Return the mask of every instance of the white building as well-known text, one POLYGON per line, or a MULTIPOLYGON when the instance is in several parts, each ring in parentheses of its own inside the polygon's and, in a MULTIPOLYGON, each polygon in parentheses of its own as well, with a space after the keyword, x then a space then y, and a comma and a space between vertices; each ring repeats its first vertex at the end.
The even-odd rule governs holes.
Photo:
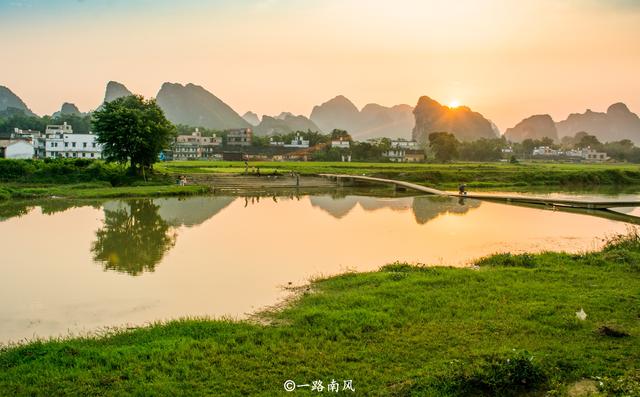
POLYGON ((416 141, 396 140, 391 142, 391 148, 381 154, 392 162, 415 162, 424 161, 424 152, 420 149, 419 145, 416 141))
POLYGON ((348 140, 344 140, 341 138, 338 140, 332 140, 331 143, 331 147, 334 148, 345 149, 349 149, 350 147, 350 141, 348 140))
POLYGON ((606 153, 602 152, 598 152, 594 150, 589 147, 575 150, 570 150, 565 153, 568 157, 578 157, 584 160, 594 162, 599 162, 606 161, 610 159, 606 153))
POLYGON ((282 145, 285 147, 294 148, 308 148, 309 146, 309 142, 308 140, 304 140, 299 134, 296 134, 296 137, 292 140, 290 144, 286 144, 282 145))
POLYGON ((402 139, 398 139, 400 140, 395 140, 391 141, 391 148, 407 149, 412 150, 419 150, 419 146, 417 141, 412 140, 410 141, 402 139))
POLYGON ((273 139, 275 138, 271 137, 270 136, 269 141, 270 146, 283 146, 286 144, 282 141, 278 141, 273 139))
POLYGON ((541 146, 543 147, 537 147, 533 149, 532 155, 535 156, 557 156, 561 154, 563 154, 557 150, 551 148, 546 146, 541 146))
POLYGON ((29 142, 25 140, 17 140, 13 141, 6 146, 4 150, 4 157, 8 159, 32 159, 35 155, 35 150, 33 145, 29 142))
POLYGON ((72 127, 65 122, 63 125, 47 125, 45 133, 45 158, 77 158, 98 159, 102 157, 102 147, 96 140, 97 136, 91 133, 83 134, 73 133, 72 127))

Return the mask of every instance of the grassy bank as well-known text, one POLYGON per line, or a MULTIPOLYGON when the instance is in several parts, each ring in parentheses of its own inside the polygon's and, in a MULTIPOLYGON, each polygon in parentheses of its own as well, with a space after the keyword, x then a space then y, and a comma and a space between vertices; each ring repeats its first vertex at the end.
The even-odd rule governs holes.
POLYGON ((49 198, 53 197, 78 199, 87 198, 115 198, 140 197, 176 196, 202 194, 207 193, 211 190, 207 187, 194 185, 188 186, 166 185, 154 185, 122 186, 114 187, 107 183, 101 183, 70 184, 43 185, 19 184, 10 184, 0 185, 0 201, 11 199, 22 199, 49 198))
MULTIPOLYGON (((266 174, 276 171, 282 173, 293 171, 306 175, 326 173, 357 174, 404 180, 433 186, 446 188, 455 186, 461 182, 466 182, 469 187, 479 187, 565 185, 624 185, 633 184, 640 185, 640 166, 628 164, 574 164, 528 163, 515 164, 501 163, 464 163, 442 164, 373 163, 313 162, 250 162, 250 167, 260 167, 261 173, 266 174)), ((238 173, 244 171, 244 164, 239 162, 177 161, 159 164, 157 168, 163 172, 183 174, 198 173, 238 173)))
POLYGON ((118 333, 104 338, 37 342, 0 351, 0 395, 225 395, 316 395, 307 388, 291 393, 283 392, 283 384, 288 378, 302 385, 321 379, 325 387, 333 378, 343 386, 343 380, 352 379, 356 394, 340 390, 339 395, 421 396, 490 395, 565 395, 577 380, 594 378, 603 395, 637 395, 640 391, 640 320, 640 239, 636 235, 612 241, 601 252, 578 255, 547 253, 536 255, 496 255, 478 261, 476 269, 414 267, 402 264, 389 265, 376 272, 342 275, 313 282, 288 308, 261 315, 262 322, 187 320, 118 333), (582 308, 587 314, 586 320, 577 319, 576 312, 582 308))
POLYGON ((209 192, 209 188, 201 186, 177 186, 174 178, 167 174, 156 172, 144 177, 129 174, 126 167, 101 161, 82 159, 26 160, 12 160, 0 159, 0 200, 58 197, 69 198, 96 198, 169 196, 199 194, 209 192))

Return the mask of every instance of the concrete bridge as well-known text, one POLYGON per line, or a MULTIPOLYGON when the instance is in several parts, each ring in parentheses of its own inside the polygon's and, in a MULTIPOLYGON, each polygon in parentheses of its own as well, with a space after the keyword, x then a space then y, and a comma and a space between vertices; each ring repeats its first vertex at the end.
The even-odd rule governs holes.
POLYGON ((337 182, 339 186, 347 186, 359 181, 372 183, 389 184, 393 185, 398 189, 409 189, 429 194, 436 195, 454 197, 463 197, 465 198, 525 205, 540 205, 561 208, 586 209, 593 210, 606 210, 610 208, 625 207, 640 207, 640 200, 636 201, 621 200, 599 201, 595 201, 564 199, 558 199, 546 197, 534 197, 510 195, 500 195, 476 193, 468 194, 461 196, 456 192, 448 192, 408 182, 389 179, 355 175, 337 174, 319 174, 322 176, 328 178, 337 182))

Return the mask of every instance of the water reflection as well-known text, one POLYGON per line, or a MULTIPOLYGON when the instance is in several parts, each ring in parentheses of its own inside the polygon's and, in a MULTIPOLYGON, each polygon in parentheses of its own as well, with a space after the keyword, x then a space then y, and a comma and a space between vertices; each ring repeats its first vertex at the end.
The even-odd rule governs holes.
POLYGON ((325 195, 323 196, 310 196, 311 205, 324 211, 337 219, 341 219, 348 215, 358 204, 364 211, 374 211, 382 209, 390 209, 394 211, 404 211, 411 210, 417 223, 423 225, 443 214, 463 214, 474 208, 480 207, 481 202, 477 200, 471 200, 462 198, 458 199, 440 196, 425 196, 394 198, 386 198, 363 196, 347 196, 325 195))
POLYGON ((94 208, 98 208, 102 205, 102 201, 96 200, 73 200, 51 199, 45 199, 47 200, 27 201, 10 201, 0 204, 0 222, 16 217, 20 217, 29 214, 34 208, 39 207, 42 213, 46 215, 51 215, 68 210, 73 208, 89 206, 94 208))
POLYGON ((96 232, 96 239, 91 248, 94 260, 101 263, 105 270, 113 270, 133 275, 138 275, 145 271, 154 271, 155 267, 162 259, 165 253, 175 245, 176 234, 170 230, 170 224, 159 215, 160 206, 155 204, 152 200, 145 199, 126 202, 126 208, 104 209, 105 218, 103 227, 96 232))
POLYGON ((575 252, 600 248, 604 236, 626 232, 627 224, 593 216, 494 203, 433 197, 373 197, 349 190, 347 194, 256 196, 238 197, 206 196, 202 197, 70 202, 49 200, 3 206, 5 215, 15 216, 0 223, 0 275, 0 342, 35 336, 53 336, 116 325, 134 325, 186 316, 243 316, 265 306, 275 304, 286 296, 280 286, 305 284, 310 277, 337 274, 348 270, 369 271, 394 261, 463 266, 482 256, 497 252, 536 252, 548 250, 575 252), (70 280, 77 280, 73 288, 63 288, 70 280))
POLYGON ((448 197, 436 196, 419 196, 421 197, 414 197, 412 209, 417 223, 422 225, 443 214, 456 214, 461 215, 466 213, 470 210, 479 207, 481 202, 477 200, 466 199, 462 198, 457 199, 448 197))

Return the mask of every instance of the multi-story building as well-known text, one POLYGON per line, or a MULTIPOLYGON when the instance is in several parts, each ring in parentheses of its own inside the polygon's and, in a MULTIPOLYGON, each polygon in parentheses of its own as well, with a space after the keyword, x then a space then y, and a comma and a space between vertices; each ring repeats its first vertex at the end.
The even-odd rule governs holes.
POLYGON ((251 128, 243 128, 237 129, 227 130, 227 145, 232 146, 251 146, 253 137, 253 132, 251 128))
POLYGON ((562 154, 562 152, 560 152, 547 146, 540 146, 542 147, 537 147, 533 149, 532 155, 535 156, 557 156, 562 154))
POLYGON ((422 162, 425 158, 424 151, 419 149, 419 144, 415 141, 397 140, 391 142, 391 146, 389 150, 383 152, 383 156, 394 162, 422 162))
POLYGON ((598 152, 594 150, 589 147, 586 148, 570 150, 564 153, 568 157, 580 158, 587 161, 592 162, 602 162, 606 161, 610 159, 606 153, 602 152, 598 152))
POLYGON ((45 158, 77 158, 98 159, 102 157, 102 147, 97 141, 97 136, 90 132, 86 134, 73 133, 72 127, 65 122, 63 125, 47 125, 45 133, 45 158))
POLYGON ((291 144, 286 144, 282 145, 285 147, 294 148, 308 148, 309 146, 309 140, 305 140, 301 137, 299 133, 297 133, 295 137, 290 143, 291 144))
POLYGON ((349 149, 350 147, 350 142, 348 139, 344 139, 341 137, 342 138, 332 140, 331 143, 331 147, 334 148, 345 149, 349 149))
POLYGON ((211 159, 219 157, 219 154, 217 150, 222 144, 222 138, 215 134, 211 137, 204 137, 197 127, 196 130, 190 135, 181 135, 177 137, 176 142, 173 148, 173 160, 180 160, 211 159))

